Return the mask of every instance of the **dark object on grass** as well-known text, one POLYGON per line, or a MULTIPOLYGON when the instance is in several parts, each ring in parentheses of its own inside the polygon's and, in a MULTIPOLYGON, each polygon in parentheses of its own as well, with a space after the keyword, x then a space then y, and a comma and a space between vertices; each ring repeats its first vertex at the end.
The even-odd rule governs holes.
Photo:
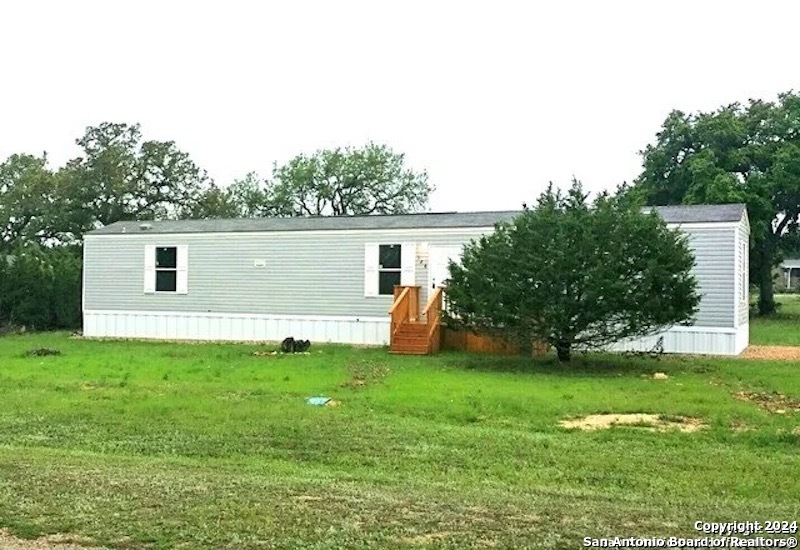
POLYGON ((282 341, 281 346, 281 352, 286 353, 299 353, 304 352, 309 349, 311 344, 309 340, 296 340, 292 337, 287 337, 282 341))
POLYGON ((35 348, 27 351, 26 354, 28 356, 56 356, 61 355, 60 350, 48 348, 35 348))
POLYGON ((281 351, 284 353, 293 353, 294 351, 295 341, 293 337, 287 337, 282 341, 281 346, 281 351))
POLYGON ((630 350, 623 353, 623 355, 628 356, 634 356, 639 357, 648 356, 654 358, 659 359, 665 354, 664 347, 664 339, 661 335, 657 340, 655 345, 651 349, 643 351, 636 351, 630 350))

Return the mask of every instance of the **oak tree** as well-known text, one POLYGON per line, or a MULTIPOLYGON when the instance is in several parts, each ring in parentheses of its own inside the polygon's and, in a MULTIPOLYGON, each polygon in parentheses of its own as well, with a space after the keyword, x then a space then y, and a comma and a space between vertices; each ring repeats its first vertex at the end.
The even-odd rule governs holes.
POLYGON ((76 141, 83 151, 81 156, 69 162, 65 169, 67 179, 71 184, 70 195, 76 206, 75 210, 85 230, 123 220, 167 219, 179 217, 182 212, 190 211, 211 183, 206 174, 172 141, 143 140, 139 126, 106 122, 94 127, 87 128, 85 135, 76 141))
POLYGON ((292 216, 399 214, 417 211, 425 208, 433 188, 429 183, 427 173, 415 171, 406 166, 404 154, 395 153, 389 146, 371 143, 357 149, 349 147, 318 151, 310 156, 301 154, 283 165, 274 168, 271 180, 267 181, 264 191, 264 211, 267 215, 292 216))
POLYGON ((751 227, 751 278, 759 287, 759 312, 766 315, 775 311, 772 271, 784 252, 797 246, 800 229, 800 94, 782 93, 775 102, 752 100, 745 104, 734 103, 710 112, 686 113, 674 111, 667 117, 653 144, 647 146, 643 152, 644 168, 633 190, 652 205, 744 202, 747 206, 751 227))

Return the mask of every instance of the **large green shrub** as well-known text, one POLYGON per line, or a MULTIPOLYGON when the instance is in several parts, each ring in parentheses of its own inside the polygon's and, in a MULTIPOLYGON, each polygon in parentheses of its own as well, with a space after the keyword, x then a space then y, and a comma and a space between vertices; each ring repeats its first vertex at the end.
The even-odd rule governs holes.
POLYGON ((0 325, 16 325, 38 330, 58 328, 76 328, 80 326, 81 318, 81 263, 80 250, 76 247, 59 247, 51 248, 34 245, 14 248, 0 259, 0 325))
POLYGON ((620 340, 654 334, 672 325, 690 320, 700 303, 695 280, 691 273, 694 260, 684 235, 670 228, 655 214, 646 214, 623 198, 603 194, 590 204, 577 181, 566 195, 549 189, 535 207, 527 210, 510 223, 498 226, 494 232, 465 247, 461 264, 450 264, 451 277, 447 290, 450 322, 484 333, 496 334, 524 345, 534 341, 544 341, 555 347, 561 360, 569 360, 571 350, 599 348, 620 340))

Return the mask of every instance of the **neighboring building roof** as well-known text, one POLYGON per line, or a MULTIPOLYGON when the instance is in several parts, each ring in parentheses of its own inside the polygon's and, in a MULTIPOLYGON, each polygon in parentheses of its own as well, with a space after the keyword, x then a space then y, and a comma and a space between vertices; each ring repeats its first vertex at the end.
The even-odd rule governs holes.
POLYGON ((721 205, 684 205, 647 207, 643 210, 648 211, 652 208, 668 223, 697 223, 720 222, 739 222, 747 209, 744 204, 723 204, 721 205))
MULTIPOLYGON (((117 222, 90 232, 89 235, 120 234, 141 234, 145 233, 168 234, 244 232, 335 230, 457 228, 492 227, 496 223, 510 221, 522 211, 489 211, 484 212, 466 212, 426 213, 391 215, 298 217, 279 218, 225 219, 204 220, 136 221, 117 222)), ((660 206, 646 207, 645 211, 655 210, 669 223, 739 222, 746 208, 741 204, 720 205, 660 206)))
POLYGON ((787 259, 781 262, 780 267, 784 269, 800 269, 800 259, 787 259))

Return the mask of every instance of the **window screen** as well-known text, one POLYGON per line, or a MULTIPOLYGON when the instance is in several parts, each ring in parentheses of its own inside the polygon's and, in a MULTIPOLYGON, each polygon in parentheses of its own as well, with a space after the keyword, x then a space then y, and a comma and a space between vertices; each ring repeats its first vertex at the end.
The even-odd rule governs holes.
POLYGON ((401 244, 393 244, 389 245, 379 245, 379 264, 378 268, 379 286, 379 295, 393 295, 395 285, 399 285, 401 281, 401 244))
POLYGON ((156 279, 155 290, 158 292, 177 292, 177 247, 156 247, 156 268, 155 275, 156 279))

